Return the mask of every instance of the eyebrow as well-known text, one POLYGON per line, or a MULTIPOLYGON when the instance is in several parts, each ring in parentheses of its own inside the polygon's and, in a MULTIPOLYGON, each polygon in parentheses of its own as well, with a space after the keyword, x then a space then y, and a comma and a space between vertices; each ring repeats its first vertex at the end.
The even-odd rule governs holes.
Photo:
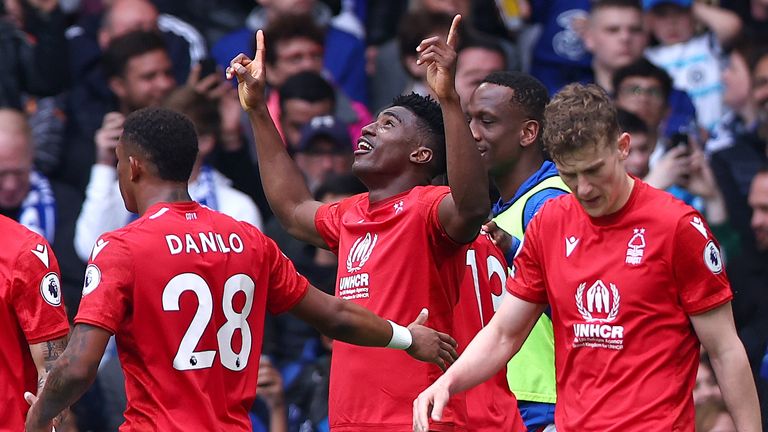
POLYGON ((393 117, 399 122, 402 123, 403 121, 401 117, 394 112, 390 110, 386 110, 382 112, 381 115, 385 115, 393 117))

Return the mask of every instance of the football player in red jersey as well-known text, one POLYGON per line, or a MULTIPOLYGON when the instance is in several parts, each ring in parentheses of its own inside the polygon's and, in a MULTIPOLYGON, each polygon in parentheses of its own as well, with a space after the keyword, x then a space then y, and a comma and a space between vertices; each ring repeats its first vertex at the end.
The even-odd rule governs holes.
POLYGON ((0 250, 0 303, 0 379, 0 431, 19 431, 23 426, 28 406, 24 399, 24 392, 37 392, 41 389, 54 362, 61 354, 66 346, 69 327, 62 299, 59 265, 47 241, 42 237, 9 218, 0 215, 0 236, 3 240, 3 246, 0 250))
POLYGON ((170 430, 251 431, 248 411, 255 400, 265 312, 291 312, 337 340, 371 346, 398 348, 419 359, 433 361, 444 367, 455 358, 455 342, 449 336, 419 325, 427 319, 424 313, 408 329, 382 319, 364 308, 325 294, 308 284, 272 241, 248 223, 237 221, 191 200, 186 186, 198 151, 197 138, 193 125, 185 116, 163 108, 147 108, 128 115, 117 149, 119 186, 127 209, 142 216, 123 228, 102 235, 94 246, 86 272, 85 285, 70 344, 52 370, 39 398, 28 411, 27 431, 50 431, 52 419, 81 395, 92 382, 109 337, 114 333, 126 381, 127 409, 121 431, 170 430))
POLYGON ((498 370, 518 349, 547 303, 551 306, 555 341, 557 390, 556 428, 565 432, 674 430, 694 432, 693 396, 700 342, 708 352, 725 401, 739 431, 761 431, 760 410, 746 354, 735 330, 730 303, 732 296, 717 243, 703 218, 693 208, 627 174, 624 165, 630 146, 630 135, 620 132, 614 107, 606 92, 593 85, 571 84, 559 92, 545 109, 544 145, 552 157, 563 180, 574 193, 549 200, 529 224, 521 253, 516 259, 506 287, 510 293, 492 320, 476 337, 455 364, 414 402, 414 431, 427 431, 429 418, 438 421, 450 396, 478 384, 498 370))
MULTIPOLYGON (((465 266, 466 246, 475 239, 490 210, 487 179, 480 155, 470 133, 454 84, 457 30, 460 19, 457 15, 445 41, 439 37, 425 39, 418 48, 419 62, 427 68, 427 80, 440 106, 431 99, 414 94, 397 98, 373 123, 365 127, 357 143, 352 170, 370 192, 345 199, 337 203, 325 204, 313 200, 299 171, 287 152, 270 118, 264 99, 265 74, 263 33, 256 34, 256 54, 253 60, 241 54, 233 60, 226 73, 237 77, 240 100, 251 121, 255 135, 262 183, 271 206, 284 227, 295 237, 336 253, 339 258, 336 295, 362 305, 380 315, 396 320, 428 306, 431 314, 430 322, 436 329, 450 333, 456 324, 452 318, 465 266), (447 171, 449 187, 430 185, 432 178, 447 171)), ((334 343, 330 379, 329 412, 330 429, 335 432, 407 431, 412 428, 411 407, 413 396, 440 376, 441 371, 432 365, 420 364, 398 353, 334 343)), ((451 403, 443 421, 433 425, 433 431, 465 431, 466 405, 459 399, 451 403)))

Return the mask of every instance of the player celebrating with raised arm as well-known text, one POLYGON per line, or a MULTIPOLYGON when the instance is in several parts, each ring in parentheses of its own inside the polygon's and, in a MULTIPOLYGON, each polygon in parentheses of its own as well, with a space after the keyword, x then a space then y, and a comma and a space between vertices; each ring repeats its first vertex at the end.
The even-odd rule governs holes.
MULTIPOLYGON (((264 40, 261 31, 256 34, 256 55, 253 61, 241 54, 233 60, 227 74, 237 77, 240 100, 253 125, 262 180, 270 205, 285 228, 295 237, 335 252, 339 257, 336 294, 395 321, 424 307, 431 311, 430 322, 436 329, 450 333, 453 325, 452 314, 464 270, 466 246, 476 237, 489 212, 488 184, 480 155, 471 136, 454 87, 456 34, 460 19, 458 15, 454 20, 446 41, 436 37, 424 40, 418 47, 420 63, 426 64, 428 81, 440 104, 415 94, 399 97, 362 131, 354 156, 353 171, 369 189, 369 193, 354 196, 333 204, 323 204, 313 200, 298 169, 287 153, 265 106, 264 40), (450 187, 430 186, 431 179, 447 170, 450 187)), ((415 362, 399 353, 335 343, 332 360, 329 405, 330 426, 332 431, 404 431, 412 429, 411 406, 414 394, 437 379, 442 372, 436 367, 415 362)), ((466 411, 463 401, 454 399, 449 405, 442 421, 433 425, 434 431, 463 431, 466 411)))
POLYGON ((485 380, 515 354, 547 303, 551 306, 555 339, 557 390, 556 427, 561 432, 581 431, 592 432, 694 430, 693 388, 697 370, 700 341, 708 351, 726 403, 740 432, 761 430, 757 396, 744 349, 736 333, 730 303, 732 295, 716 241, 701 216, 689 206, 627 174, 623 164, 629 152, 630 136, 620 132, 614 106, 605 92, 593 85, 571 84, 555 96, 545 110, 544 145, 553 158, 563 180, 574 193, 549 200, 529 224, 524 243, 506 287, 511 292, 491 321, 477 336, 454 365, 414 401, 414 431, 427 431, 430 417, 438 422, 450 397, 485 380))
POLYGON ((455 342, 448 336, 414 323, 407 329, 380 319, 364 308, 325 294, 309 285, 271 240, 248 223, 240 222, 190 200, 187 183, 199 149, 193 123, 182 115, 163 108, 147 108, 128 115, 116 150, 119 187, 128 210, 142 215, 137 221, 102 236, 94 246, 86 272, 83 296, 69 346, 55 365, 37 401, 29 410, 26 430, 50 432, 50 420, 77 399, 92 382, 109 337, 114 333, 126 381, 127 407, 121 431, 172 430, 251 431, 248 413, 255 398, 265 313, 292 312, 331 337, 351 343, 405 349, 416 358, 438 362, 441 366, 453 362, 455 342))

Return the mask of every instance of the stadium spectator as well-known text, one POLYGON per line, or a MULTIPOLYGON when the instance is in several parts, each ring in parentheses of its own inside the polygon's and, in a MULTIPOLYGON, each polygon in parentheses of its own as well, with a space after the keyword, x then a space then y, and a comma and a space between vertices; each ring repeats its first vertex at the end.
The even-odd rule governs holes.
MULTIPOLYGON (((488 212, 487 183, 480 156, 473 144, 453 83, 457 26, 461 19, 456 16, 446 42, 437 37, 424 40, 419 47, 419 62, 427 65, 429 83, 441 103, 440 108, 430 99, 415 95, 400 97, 371 124, 365 127, 357 145, 352 171, 369 188, 369 193, 355 196, 334 204, 323 204, 312 199, 299 171, 280 142, 263 99, 265 58, 263 34, 257 34, 256 60, 251 61, 243 55, 233 59, 228 73, 237 76, 241 102, 253 125, 265 191, 277 217, 291 234, 316 246, 333 250, 339 257, 336 295, 396 319, 424 306, 430 307, 432 324, 439 329, 452 330, 452 311, 458 295, 467 244, 474 240, 488 212), (431 179, 442 172, 446 163, 450 188, 430 186, 431 179), (401 290, 402 286, 420 286, 418 290, 401 290)), ((362 427, 410 429, 412 423, 408 401, 413 393, 439 376, 438 370, 380 350, 361 349, 335 341, 331 367, 330 426, 335 431, 358 431, 362 427), (362 390, 378 397, 359 397, 362 390), (376 363, 377 374, 370 374, 370 365, 376 363), (408 380, 392 380, 396 376, 409 376, 408 380)), ((463 427, 465 414, 464 403, 450 405, 443 428, 463 427)))
POLYGON ((669 73, 676 87, 688 92, 696 108, 697 122, 708 131, 712 129, 723 113, 722 100, 723 91, 720 73, 722 46, 730 42, 741 30, 741 22, 736 14, 722 8, 691 0, 643 0, 643 8, 646 12, 647 23, 651 33, 659 44, 645 50, 648 59, 669 73), (708 31, 701 35, 696 36, 696 26, 700 22, 708 31))
POLYGON ((559 399, 555 417, 559 429, 590 431, 694 429, 693 394, 700 340, 709 353, 728 408, 739 430, 760 430, 759 406, 747 359, 734 327, 730 304, 732 296, 717 244, 698 212, 627 174, 624 165, 629 149, 630 135, 620 132, 611 100, 598 86, 572 84, 557 93, 545 110, 544 144, 573 194, 550 200, 528 226, 524 246, 515 261, 507 287, 510 292, 493 321, 480 332, 456 363, 414 402, 414 429, 420 432, 429 430, 429 419, 439 421, 448 398, 475 385, 497 371, 518 349, 547 303, 552 309, 559 399), (590 366, 602 364, 597 376, 590 366), (675 382, 669 379, 672 373, 679 377, 675 382), (653 274, 639 272, 653 268, 653 274), (662 417, 648 414, 666 412, 662 417))
MULTIPOLYGON (((251 54, 254 52, 253 35, 257 29, 278 28, 286 24, 276 25, 276 22, 297 15, 309 16, 312 26, 319 31, 319 42, 321 49, 304 53, 306 61, 309 54, 314 62, 319 62, 320 66, 316 71, 327 70, 333 80, 334 84, 339 86, 348 97, 363 104, 367 103, 367 78, 365 72, 365 47, 362 26, 357 22, 353 22, 351 28, 333 18, 327 4, 313 0, 304 1, 290 0, 258 0, 260 7, 255 8, 247 18, 244 27, 223 37, 213 46, 212 54, 222 68, 229 66, 229 61, 239 53, 251 54)), ((284 54, 292 57, 284 59, 295 63, 299 59, 295 55, 308 47, 294 43, 292 52, 284 54)), ((274 54, 281 60, 283 55, 281 51, 286 48, 276 48, 274 54)), ((273 32, 266 32, 274 42, 278 42, 277 34, 273 32)), ((281 83, 270 83, 279 86, 281 83)))
POLYGON ((489 36, 476 34, 468 35, 460 42, 457 53, 456 82, 456 89, 461 99, 462 107, 465 112, 473 92, 490 73, 507 69, 506 53, 500 42, 489 36))
POLYGON ((146 108, 132 113, 126 119, 117 151, 120 190, 128 210, 141 215, 137 222, 99 237, 90 258, 84 286, 84 295, 69 345, 50 373, 45 385, 28 412, 26 431, 50 431, 53 418, 72 403, 90 386, 110 336, 115 333, 125 375, 128 400, 124 429, 185 429, 193 427, 215 430, 250 431, 251 425, 247 414, 257 391, 264 314, 290 311, 335 339, 364 345, 405 349, 414 357, 447 366, 454 358, 454 342, 450 337, 419 325, 427 319, 425 312, 407 329, 377 317, 363 307, 328 295, 309 285, 271 240, 247 223, 239 222, 192 201, 187 190, 187 182, 197 158, 198 147, 194 124, 182 115, 163 108, 146 108), (193 303, 183 300, 187 291, 199 298, 193 303), (241 343, 233 342, 237 331, 241 343))

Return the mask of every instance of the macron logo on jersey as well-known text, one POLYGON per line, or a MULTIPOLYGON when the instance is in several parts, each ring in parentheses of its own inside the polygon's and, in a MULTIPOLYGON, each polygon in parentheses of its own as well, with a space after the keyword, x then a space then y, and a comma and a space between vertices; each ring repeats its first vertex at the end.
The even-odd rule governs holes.
POLYGON ((45 266, 47 269, 49 266, 49 258, 48 251, 46 246, 42 244, 38 244, 35 249, 31 250, 31 251, 45 266))
POLYGON ((691 225, 706 239, 708 239, 708 237, 706 229, 702 220, 698 217, 693 217, 693 218, 690 222, 691 225))
POLYGON ((109 241, 104 241, 103 239, 99 239, 94 246, 93 249, 92 253, 91 258, 92 261, 96 259, 97 255, 109 244, 109 241))
POLYGON ((566 253, 566 257, 569 257, 572 253, 577 245, 579 243, 580 239, 578 239, 573 236, 570 237, 565 239, 566 253))

